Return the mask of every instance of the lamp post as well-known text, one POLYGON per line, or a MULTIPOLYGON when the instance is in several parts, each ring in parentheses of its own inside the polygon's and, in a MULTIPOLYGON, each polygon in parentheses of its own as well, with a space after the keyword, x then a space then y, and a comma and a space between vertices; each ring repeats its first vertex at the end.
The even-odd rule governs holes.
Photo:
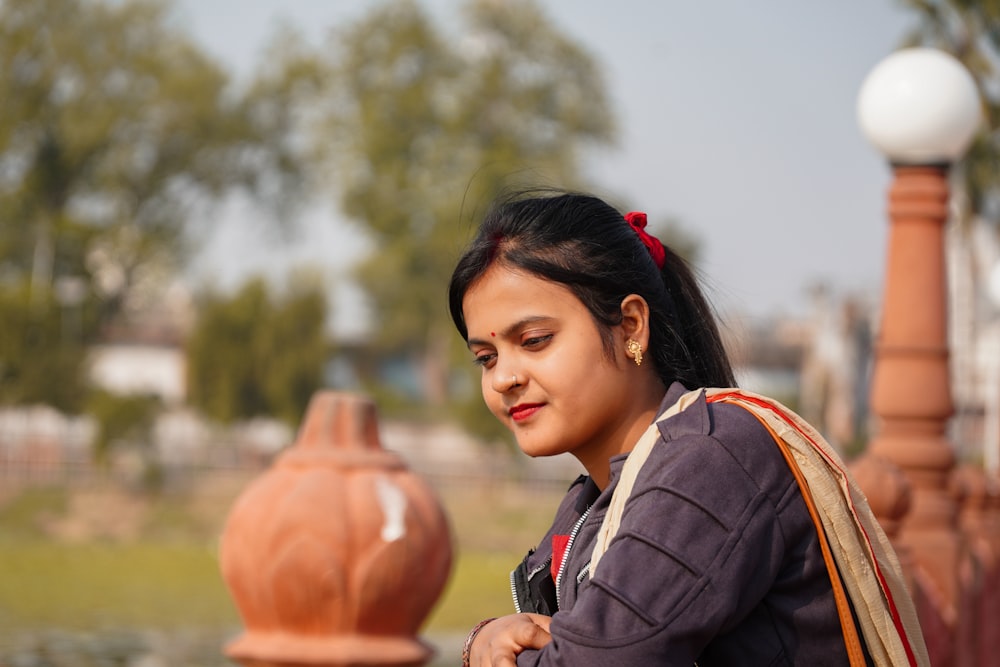
POLYGON ((903 471, 911 490, 911 508, 900 525, 899 540, 911 555, 914 565, 928 576, 945 625, 954 624, 958 600, 959 537, 956 528, 956 502, 948 493, 949 478, 956 461, 945 431, 953 409, 949 373, 944 227, 948 214, 949 193, 947 178, 950 164, 962 157, 978 127, 981 113, 978 93, 971 75, 957 60, 944 52, 923 48, 899 50, 878 64, 863 82, 858 99, 858 118, 864 134, 891 162, 894 178, 888 194, 890 226, 881 322, 876 344, 870 405, 878 427, 868 452, 889 460, 903 471))

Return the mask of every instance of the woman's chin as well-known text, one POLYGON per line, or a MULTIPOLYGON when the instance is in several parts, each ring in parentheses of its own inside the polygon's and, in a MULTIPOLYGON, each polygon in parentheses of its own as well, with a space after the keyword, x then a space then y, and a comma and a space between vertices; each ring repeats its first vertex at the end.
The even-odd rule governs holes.
POLYGON ((518 441, 518 447, 524 454, 532 458, 542 458, 554 456, 563 453, 563 452, 544 447, 534 443, 523 443, 518 441))

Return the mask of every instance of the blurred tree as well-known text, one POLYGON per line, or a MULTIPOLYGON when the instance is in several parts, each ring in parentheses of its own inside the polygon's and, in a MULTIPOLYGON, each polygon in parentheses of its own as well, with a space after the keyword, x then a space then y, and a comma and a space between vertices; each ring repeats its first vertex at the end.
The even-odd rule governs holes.
POLYGON ((76 318, 78 314, 61 307, 51 290, 47 290, 31 304, 26 286, 9 286, 0 282, 0 315, 2 322, 0 329, 0 404, 26 404, 43 403, 67 412, 75 412, 81 407, 84 379, 81 371, 86 350, 77 334, 76 318))
POLYGON ((83 277, 106 319, 119 311, 140 268, 151 264, 172 265, 185 256, 185 223, 196 204, 209 202, 232 186, 243 185, 275 202, 294 200, 299 167, 287 135, 291 122, 283 104, 272 101, 285 89, 274 76, 260 78, 242 96, 229 90, 227 77, 201 50, 171 25, 167 3, 154 0, 6 0, 0 4, 0 200, 0 273, 6 281, 28 281, 33 300, 39 300, 60 276, 83 277))
POLYGON ((232 90, 227 77, 199 48, 172 26, 168 3, 155 0, 3 0, 0 9, 0 283, 29 301, 33 313, 11 297, 0 303, 7 344, 0 356, 3 401, 42 401, 63 407, 81 402, 81 345, 131 303, 160 293, 139 288, 154 283, 160 291, 186 255, 191 214, 238 185, 247 189, 279 215, 288 210, 305 181, 292 139, 294 120, 284 98, 294 87, 295 72, 277 68, 263 69, 242 93, 232 90), (75 315, 73 345, 57 335, 60 316, 75 315), (79 392, 72 401, 66 392, 79 392))
POLYGON ((1000 70, 1000 3, 963 0, 905 0, 905 5, 913 9, 918 17, 918 23, 906 40, 906 46, 924 45, 938 48, 952 54, 966 66, 976 80, 983 106, 984 123, 973 144, 962 161, 953 168, 965 191, 967 205, 962 212, 963 223, 978 218, 1000 226, 1000 70))
POLYGON ((330 347, 326 333, 327 309, 327 296, 318 283, 303 280, 285 297, 273 302, 270 323, 265 328, 258 354, 267 360, 262 364, 266 373, 263 379, 264 393, 270 413, 293 425, 300 424, 311 396, 321 387, 330 355, 330 347))
POLYGON ((232 298, 209 293, 202 298, 196 325, 187 342, 188 383, 190 403, 215 419, 225 422, 265 415, 279 417, 292 425, 300 421, 311 396, 320 387, 329 353, 325 330, 327 310, 326 296, 317 283, 302 279, 293 285, 286 295, 275 298, 261 277, 248 281, 232 298))
POLYGON ((152 442, 151 433, 155 415, 161 406, 158 397, 147 395, 137 395, 123 396, 101 391, 94 391, 89 394, 87 402, 87 412, 95 418, 98 425, 98 430, 94 444, 94 459, 100 464, 109 464, 112 448, 127 443, 131 444, 141 452, 147 462, 152 458, 149 454, 152 442))
POLYGON ((531 0, 473 0, 465 9, 467 24, 454 36, 443 36, 414 1, 400 0, 379 6, 360 21, 339 31, 325 62, 334 75, 314 108, 322 126, 315 142, 334 169, 335 182, 344 211, 367 229, 377 250, 359 266, 358 275, 376 314, 372 341, 387 357, 406 358, 421 366, 424 398, 440 405, 449 395, 449 355, 458 355, 445 303, 446 282, 471 226, 462 226, 463 208, 469 214, 503 188, 523 180, 579 185, 579 153, 584 146, 611 141, 611 114, 597 66, 587 53, 558 31, 531 0))

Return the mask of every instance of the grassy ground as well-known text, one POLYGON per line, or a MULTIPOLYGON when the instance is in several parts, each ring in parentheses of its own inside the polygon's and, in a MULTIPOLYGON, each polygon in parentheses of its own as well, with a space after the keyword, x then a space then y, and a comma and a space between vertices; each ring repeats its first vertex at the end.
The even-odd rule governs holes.
MULTIPOLYGON (((30 638, 36 644, 58 632, 62 645, 88 633, 121 634, 123 630, 155 634, 167 644, 177 644, 172 638, 197 634, 209 650, 240 630, 239 616, 219 573, 216 544, 227 511, 244 480, 214 480, 184 493, 152 498, 111 489, 91 489, 71 492, 61 488, 31 489, 12 495, 0 508, 0 666, 16 663, 11 656, 30 638)), ((511 610, 507 573, 544 531, 561 494, 561 489, 526 490, 510 484, 496 483, 438 490, 453 528, 455 563, 449 583, 421 633, 442 646, 439 664, 451 664, 455 640, 480 619, 511 610)), ((31 662, 25 659, 18 664, 57 665, 90 665, 83 662, 31 662)), ((207 665, 188 659, 167 664, 207 665)))
POLYGON ((129 544, 64 544, 48 542, 5 544, 0 551, 0 626, 7 631, 22 631, 42 627, 58 627, 72 629, 92 629, 130 625, 141 627, 228 626, 237 622, 236 612, 220 579, 214 554, 200 545, 139 543, 129 544))

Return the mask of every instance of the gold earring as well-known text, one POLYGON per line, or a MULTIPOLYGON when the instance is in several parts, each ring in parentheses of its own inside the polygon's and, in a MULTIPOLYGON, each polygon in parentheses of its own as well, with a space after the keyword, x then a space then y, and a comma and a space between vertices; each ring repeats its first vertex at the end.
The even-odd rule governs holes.
POLYGON ((626 344, 627 351, 632 357, 637 366, 641 366, 642 360, 642 348, 640 343, 633 339, 629 339, 626 344))

